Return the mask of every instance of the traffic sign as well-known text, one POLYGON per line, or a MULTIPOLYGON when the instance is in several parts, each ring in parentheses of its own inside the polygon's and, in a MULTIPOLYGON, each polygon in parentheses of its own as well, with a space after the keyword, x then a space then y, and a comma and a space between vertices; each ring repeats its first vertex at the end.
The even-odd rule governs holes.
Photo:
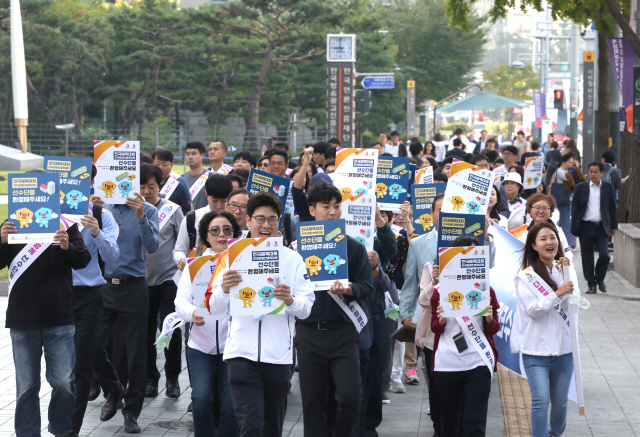
POLYGON ((368 89, 394 89, 394 77, 365 77, 362 82, 363 88, 368 89))

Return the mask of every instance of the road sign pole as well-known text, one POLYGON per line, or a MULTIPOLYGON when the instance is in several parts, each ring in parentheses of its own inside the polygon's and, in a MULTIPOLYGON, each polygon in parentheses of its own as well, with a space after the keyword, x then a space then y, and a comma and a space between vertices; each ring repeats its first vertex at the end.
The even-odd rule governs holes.
POLYGON ((594 160, 594 87, 595 83, 594 60, 594 51, 584 51, 583 74, 584 83, 583 88, 583 157, 583 167, 594 160))
POLYGON ((415 135, 415 97, 415 81, 410 79, 407 83, 407 134, 408 140, 415 135))

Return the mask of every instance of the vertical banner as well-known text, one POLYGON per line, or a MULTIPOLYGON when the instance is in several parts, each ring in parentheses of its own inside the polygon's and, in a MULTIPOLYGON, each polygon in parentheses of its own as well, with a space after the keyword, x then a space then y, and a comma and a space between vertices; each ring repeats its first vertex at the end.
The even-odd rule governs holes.
POLYGON ((343 201, 353 195, 364 194, 374 194, 374 186, 376 181, 378 161, 378 154, 376 150, 370 149, 343 148, 337 150, 335 162, 335 172, 332 174, 334 185, 341 190, 343 197, 343 201))
POLYGON ((444 194, 447 183, 432 183, 430 184, 416 184, 412 185, 412 202, 414 225, 415 232, 421 235, 429 232, 434 229, 435 225, 431 214, 431 209, 434 198, 440 194, 444 194))
POLYGON ((97 174, 94 181, 94 186, 97 196, 101 197, 105 204, 125 204, 128 197, 134 197, 133 192, 139 192, 140 150, 140 143, 136 141, 94 141, 94 160, 97 170, 97 174))
MULTIPOLYGON (((609 38, 608 41, 610 61, 616 80, 617 85, 622 97, 622 104, 624 113, 633 105, 633 90, 634 84, 632 81, 635 58, 635 53, 629 41, 625 38, 609 38)), ((632 127, 630 122, 627 126, 630 131, 632 127)))
POLYGON ((410 175, 409 168, 410 162, 409 158, 391 157, 379 157, 378 164, 375 193, 377 202, 381 210, 395 211, 400 212, 399 208, 407 199, 410 175))
POLYGON ((485 227, 485 215, 460 214, 440 212, 438 222, 438 240, 437 245, 438 249, 445 248, 449 246, 456 238, 463 236, 468 236, 477 238, 480 245, 484 245, 485 227))
POLYGON ((263 239, 248 238, 240 239, 228 248, 228 261, 230 270, 237 270, 242 276, 242 282, 230 288, 230 312, 231 316, 246 315, 262 315, 284 313, 284 301, 276 298, 273 292, 281 277, 280 269, 283 241, 282 237, 261 238, 263 239))
POLYGON ((347 235, 352 236, 355 240, 364 245, 367 251, 372 251, 374 246, 375 228, 375 211, 376 201, 374 194, 359 194, 344 199, 341 208, 342 214, 341 218, 345 220, 345 228, 347 235))
POLYGON ((410 79, 407 83, 407 98, 406 96, 407 104, 407 135, 409 139, 415 135, 415 127, 416 123, 415 110, 415 81, 410 79))
POLYGON ((583 76, 583 158, 582 160, 583 164, 592 162, 594 158, 594 95, 595 78, 594 65, 595 56, 593 51, 584 51, 583 76))
POLYGON ((58 173, 9 173, 8 178, 8 219, 17 227, 17 233, 8 234, 8 244, 52 243, 55 232, 60 229, 60 198, 59 189, 60 179, 58 173))
POLYGON ((544 165, 544 156, 539 156, 537 157, 530 157, 526 159, 524 170, 524 182, 523 180, 524 189, 533 189, 537 187, 542 181, 542 176, 544 165))
POLYGON ((58 173, 60 178, 60 214, 84 215, 89 213, 89 199, 91 184, 92 160, 88 158, 45 156, 44 167, 49 173, 58 173))
POLYGON ((443 248, 439 250, 441 292, 440 301, 443 309, 442 317, 483 316, 490 301, 489 268, 489 248, 482 246, 473 246, 471 247, 459 247, 443 248))
POLYGON ((533 93, 534 102, 535 116, 535 122, 536 122, 540 120, 544 117, 545 113, 544 100, 544 93, 533 93))
POLYGON ((634 137, 637 135, 640 124, 640 66, 634 66, 633 95, 633 112, 632 116, 633 122, 633 133, 634 137))
POLYGON ((297 251, 303 258, 313 290, 329 290, 335 281, 339 281, 346 289, 349 285, 347 259, 347 242, 344 218, 321 221, 297 223, 298 246, 297 251))
POLYGON ((478 167, 466 162, 454 159, 451 169, 442 209, 442 212, 474 214, 478 214, 484 217, 487 210, 490 194, 491 186, 494 180, 494 173, 481 167, 478 167))
POLYGON ((354 85, 355 81, 355 64, 352 62, 329 62, 327 73, 327 130, 330 137, 339 139, 341 147, 351 148, 355 146, 355 127, 354 123, 355 105, 355 89, 354 85))

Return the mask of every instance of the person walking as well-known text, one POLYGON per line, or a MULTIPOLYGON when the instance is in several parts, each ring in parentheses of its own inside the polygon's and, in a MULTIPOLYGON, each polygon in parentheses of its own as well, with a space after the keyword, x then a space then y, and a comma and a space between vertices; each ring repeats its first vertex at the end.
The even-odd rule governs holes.
POLYGON ((554 198, 560 214, 559 224, 565 235, 568 235, 571 229, 571 195, 575 188, 575 182, 572 175, 569 172, 574 158, 572 154, 566 154, 561 157, 560 164, 551 178, 549 186, 550 188, 550 193, 554 198))
POLYGON ((518 304, 510 341, 512 353, 522 353, 522 358, 532 397, 531 414, 531 427, 532 437, 562 436, 566 423, 569 388, 573 371, 572 347, 568 321, 563 318, 562 313, 567 314, 571 300, 566 299, 566 295, 573 293, 574 286, 572 281, 564 281, 560 262, 563 258, 563 251, 556 228, 549 221, 534 225, 529 231, 521 260, 521 270, 514 279, 518 304), (547 413, 551 403, 551 413, 547 413))
POLYGON ((604 165, 600 162, 592 162, 589 166, 589 182, 582 182, 576 186, 572 208, 572 225, 571 232, 579 237, 582 260, 583 272, 589 287, 587 294, 596 294, 596 284, 602 293, 607 291, 604 282, 610 259, 608 252, 608 235, 614 236, 618 227, 617 208, 614 188, 610 183, 600 181, 604 171, 604 165), (599 252, 598 262, 594 264, 594 248, 599 252))
POLYGON ((521 196, 523 188, 521 175, 518 172, 514 171, 506 174, 503 184, 507 198, 510 214, 507 223, 507 229, 511 230, 525 223, 526 201, 521 196))

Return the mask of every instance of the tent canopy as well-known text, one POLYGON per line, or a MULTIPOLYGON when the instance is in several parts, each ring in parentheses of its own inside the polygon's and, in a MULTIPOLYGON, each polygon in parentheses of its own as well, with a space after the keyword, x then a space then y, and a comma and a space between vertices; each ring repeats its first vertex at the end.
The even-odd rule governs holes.
POLYGON ((483 110, 498 109, 520 107, 527 107, 533 105, 533 103, 529 103, 489 93, 482 92, 459 100, 438 108, 436 111, 438 114, 443 113, 447 113, 464 110, 483 110))

